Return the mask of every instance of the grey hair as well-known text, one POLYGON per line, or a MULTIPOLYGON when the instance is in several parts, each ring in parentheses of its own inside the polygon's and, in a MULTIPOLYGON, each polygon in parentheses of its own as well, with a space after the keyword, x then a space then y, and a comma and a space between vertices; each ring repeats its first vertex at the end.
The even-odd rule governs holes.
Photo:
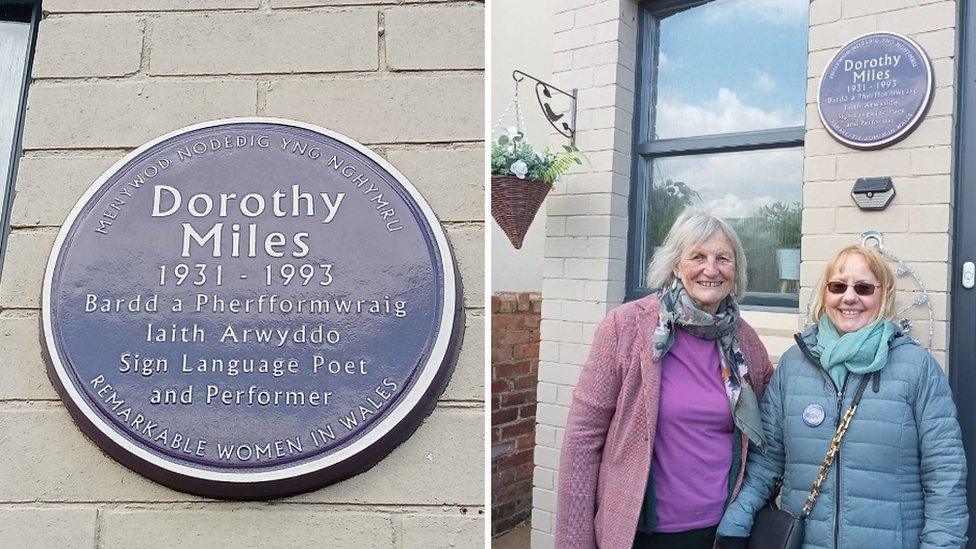
POLYGON ((684 253, 692 247, 699 245, 719 233, 724 234, 732 245, 735 264, 735 280, 732 287, 731 295, 736 302, 744 296, 747 286, 747 261, 741 241, 734 229, 723 219, 700 209, 688 209, 681 213, 672 226, 661 248, 655 252, 647 270, 647 283, 649 288, 668 288, 675 279, 674 272, 684 253))

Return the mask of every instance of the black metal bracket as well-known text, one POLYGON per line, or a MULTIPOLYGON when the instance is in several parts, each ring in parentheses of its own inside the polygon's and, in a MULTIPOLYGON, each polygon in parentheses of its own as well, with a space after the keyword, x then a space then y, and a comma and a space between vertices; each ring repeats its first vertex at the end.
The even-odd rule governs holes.
POLYGON ((559 133, 570 140, 570 145, 575 146, 577 107, 577 89, 573 88, 572 92, 567 92, 519 70, 513 70, 512 77, 518 85, 525 77, 536 83, 535 88, 536 96, 541 109, 549 122, 559 133), (553 92, 567 96, 570 101, 569 122, 562 120, 567 112, 556 112, 552 106, 553 92))

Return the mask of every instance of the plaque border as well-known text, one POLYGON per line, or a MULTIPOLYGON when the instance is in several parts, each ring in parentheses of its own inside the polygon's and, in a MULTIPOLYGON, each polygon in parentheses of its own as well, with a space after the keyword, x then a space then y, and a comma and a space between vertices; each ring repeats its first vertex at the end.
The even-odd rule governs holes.
POLYGON ((832 137, 839 142, 851 148, 863 150, 879 149, 891 145, 904 138, 918 127, 931 104, 935 85, 935 78, 930 59, 926 51, 914 40, 900 33, 892 31, 872 31, 855 37, 844 43, 825 65, 817 89, 817 108, 819 117, 823 126, 832 137), (848 46, 861 39, 874 35, 890 35, 907 42, 919 52, 924 64, 926 73, 928 77, 928 83, 921 108, 917 111, 909 123, 905 125, 902 129, 885 139, 868 143, 860 143, 851 141, 837 133, 826 121, 821 106, 821 92, 827 71, 848 46))
POLYGON ((271 117, 230 117, 188 125, 152 139, 127 154, 102 173, 77 201, 61 226, 46 265, 42 290, 41 347, 50 380, 76 423, 97 446, 134 471, 173 489, 209 497, 244 500, 280 497, 314 490, 368 470, 413 434, 424 418, 432 412, 452 373, 459 353, 464 327, 464 318, 461 282, 456 260, 443 227, 430 206, 413 184, 397 169, 369 148, 341 133, 312 124, 291 119, 271 117), (135 158, 162 142, 196 130, 237 123, 255 123, 296 127, 332 138, 358 151, 391 175, 409 195, 417 206, 434 237, 441 259, 441 273, 444 281, 443 304, 436 337, 428 359, 419 372, 416 381, 392 411, 378 421, 365 434, 333 453, 305 462, 268 471, 248 472, 227 472, 175 463, 143 448, 120 434, 97 413, 77 389, 60 358, 52 329, 51 310, 51 289, 54 273, 68 234, 91 199, 111 177, 135 158))

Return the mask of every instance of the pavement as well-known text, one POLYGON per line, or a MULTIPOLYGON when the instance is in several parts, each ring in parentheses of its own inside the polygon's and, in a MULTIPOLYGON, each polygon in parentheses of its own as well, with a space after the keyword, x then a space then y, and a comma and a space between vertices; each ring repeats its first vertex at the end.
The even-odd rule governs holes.
POLYGON ((529 521, 526 521, 498 537, 493 539, 492 538, 491 549, 528 549, 530 546, 530 539, 531 525, 529 521))

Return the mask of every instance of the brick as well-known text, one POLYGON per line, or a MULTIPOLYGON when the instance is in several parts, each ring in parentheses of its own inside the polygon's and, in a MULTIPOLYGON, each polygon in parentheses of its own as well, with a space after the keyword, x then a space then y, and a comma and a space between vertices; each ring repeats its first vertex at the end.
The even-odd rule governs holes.
POLYGON ((411 437, 369 471, 342 482, 311 493, 295 497, 294 501, 365 504, 391 504, 456 505, 479 506, 483 504, 485 491, 483 477, 485 459, 484 442, 484 410, 440 408, 431 414, 411 437), (388 479, 397 479, 389 484, 388 479))
POLYGON ((929 115, 925 117, 920 125, 916 128, 902 140, 892 146, 891 150, 896 151, 918 147, 926 147, 938 145, 950 145, 952 141, 954 129, 953 124, 953 120, 951 116, 943 116, 937 117, 929 115))
POLYGON ((893 11, 912 6, 915 4, 915 0, 843 0, 843 17, 848 18, 858 17, 863 15, 876 14, 893 11))
POLYGON ((812 26, 832 22, 841 18, 841 0, 818 0, 810 3, 809 10, 809 24, 812 26))
POLYGON ((825 129, 807 129, 804 146, 804 152, 808 156, 834 155, 839 154, 852 153, 851 149, 846 147, 833 138, 825 129))
POLYGON ((348 11, 234 13, 165 15, 152 22, 152 48, 149 61, 149 72, 154 75, 241 74, 375 70, 378 66, 377 12, 373 8, 348 11), (220 47, 214 47, 214 37, 220 37, 220 47))
POLYGON ((561 341, 566 342, 583 343, 582 328, 579 322, 571 322, 551 320, 543 320, 541 326, 541 332, 543 340, 561 341))
POLYGON ((50 232, 32 232, 14 231, 9 235, 4 260, 2 276, 0 280, 0 308, 39 308, 45 267, 56 236, 50 232))
POLYGON ((106 16, 80 16, 48 17, 42 20, 39 27, 37 44, 31 74, 33 78, 104 76, 119 76, 136 73, 140 69, 143 40, 144 19, 130 15, 110 15, 106 16))
POLYGON ((804 262, 808 261, 827 260, 832 257, 835 252, 842 247, 851 244, 857 243, 857 238, 853 235, 804 235, 801 242, 802 258, 804 262))
POLYGON ((262 509, 235 508, 233 512, 211 509, 167 510, 142 510, 114 509, 103 511, 99 532, 100 545, 106 547, 124 547, 132 549, 163 547, 271 547, 306 546, 313 543, 334 547, 386 548, 395 545, 395 529, 391 517, 373 513, 308 508, 297 506, 292 509, 279 509, 272 513, 262 509))
POLYGON ((456 547, 461 548, 481 547, 484 543, 485 529, 484 516, 424 516, 408 515, 403 518, 402 547, 452 548, 456 547))
POLYGON ((811 157, 809 156, 804 159, 804 169, 803 173, 804 181, 833 180, 836 178, 836 170, 837 156, 821 156, 811 157))
POLYGON ((536 416, 539 423, 556 427, 565 427, 568 416, 569 410, 566 406, 543 404, 539 404, 537 409, 536 416))
POLYGON ((850 191, 853 185, 851 181, 831 181, 827 182, 809 182, 804 184, 803 189, 803 204, 804 208, 823 208, 849 206, 853 205, 853 199, 851 198, 850 191))
MULTIPOLYGON (((583 284, 578 280, 551 278, 547 278, 542 281, 542 295, 544 295, 547 301, 543 303, 543 309, 548 307, 548 300, 565 299, 574 299, 578 300, 583 298, 583 284)), ((555 239, 550 238, 546 241, 548 251, 548 244, 555 239)), ((555 300, 551 304, 556 305, 555 300)), ((544 314, 543 317, 549 317, 544 314)))
POLYGON ((103 453, 83 434, 63 408, 35 410, 0 410, 0 431, 4 436, 4 443, 0 445, 0 460, 7 465, 0 470, 0 501, 37 501, 56 502, 112 500, 158 502, 169 501, 192 501, 200 499, 165 488, 129 470, 103 453))
POLYGON ((466 316, 466 326, 459 357, 450 381, 441 399, 483 401, 484 395, 484 336, 485 320, 483 316, 471 314, 469 311, 466 316))
POLYGON ((863 151, 845 155, 837 156, 837 163, 836 178, 844 180, 883 175, 890 176, 909 175, 911 171, 909 154, 899 150, 880 150, 876 151, 863 151))
POLYGON ((0 349, 4 350, 0 359, 0 371, 4 372, 5 383, 0 384, 0 400, 57 400, 58 396, 52 387, 46 375, 46 366, 42 358, 40 323, 38 315, 33 314, 23 317, 0 317, 0 349))
POLYGON ((534 508, 544 511, 555 513, 556 511, 556 494, 554 491, 541 489, 536 486, 533 490, 533 504, 534 508))
POLYGON ((919 234, 889 234, 885 236, 885 248, 901 259, 909 263, 927 261, 948 261, 951 252, 950 248, 949 235, 942 233, 923 233, 919 234))
POLYGON ((949 232, 951 227, 951 207, 946 204, 933 205, 916 206, 909 209, 909 230, 914 233, 935 232, 949 232))
MULTIPOLYGON (((555 485, 555 479, 556 475, 554 471, 540 467, 535 467, 533 475, 533 485, 545 489, 554 489, 555 485)), ((541 428, 545 426, 538 426, 541 428)))
POLYGON ((566 235, 573 236, 605 235, 610 234, 611 216, 574 216, 566 219, 566 235))
POLYGON ((802 234, 831 234, 834 230, 835 214, 835 210, 831 208, 805 208, 802 213, 802 234))
MULTIPOLYGON (((896 295, 894 311, 899 312, 913 304, 914 306, 908 310, 902 315, 908 315, 914 318, 927 318, 927 308, 925 305, 914 305, 916 299, 920 296, 918 287, 910 276, 900 277, 897 284, 899 290, 896 295)), ((948 320, 948 294, 943 292, 928 292, 929 297, 932 307, 934 320, 939 321, 944 321, 948 320)))
POLYGON ((462 280, 464 305, 468 307, 484 307, 484 281, 485 277, 484 256, 484 246, 483 225, 448 226, 446 231, 457 261, 462 280))
POLYGON ((553 51, 558 52, 586 47, 590 46, 595 43, 596 29, 591 26, 588 27, 578 27, 566 31, 553 33, 553 51))
POLYGON ((530 536, 530 541, 532 549, 555 549, 555 539, 554 532, 544 532, 533 527, 530 536))
POLYGON ((909 208, 905 206, 892 205, 882 212, 863 211, 858 208, 838 208, 836 211, 835 232, 840 233, 859 233, 869 230, 877 230, 884 233, 905 232, 909 229, 909 208))
POLYGON ((934 59, 931 63, 934 76, 935 86, 950 87, 954 85, 956 73, 955 60, 951 58, 934 59))
MULTIPOLYGON (((954 97, 955 91, 953 87, 949 86, 937 87, 933 90, 933 96, 926 116, 937 116, 950 115, 954 114, 954 97)), ((941 83, 935 82, 937 86, 941 83)))
POLYGON ((563 385, 575 386, 578 381, 580 370, 578 366, 563 364, 543 362, 539 362, 539 381, 563 385))
POLYGON ((24 133, 24 149, 58 148, 63 149, 136 147, 156 137, 178 128, 210 119, 255 114, 256 83, 243 81, 167 82, 111 82, 35 85, 31 87, 24 133))
POLYGON ((417 149, 388 149, 382 155, 409 179, 420 190, 441 221, 481 221, 485 219, 484 196, 485 192, 484 177, 484 156, 483 149, 464 148, 456 149, 435 148, 417 149), (437 169, 430 168, 437 165, 437 169))
MULTIPOLYGON (((948 264, 941 262, 919 262, 908 260, 913 270, 925 284, 927 290, 931 292, 946 292, 951 278, 948 264)), ((906 288, 912 287, 911 276, 904 280, 900 279, 899 286, 906 288)), ((891 250, 901 258, 902 250, 898 249, 891 250)))
POLYGON ((7 508, 0 510, 0 545, 8 549, 31 549, 45 547, 56 547, 62 549, 89 549, 96 546, 96 533, 97 510, 93 508, 21 508, 7 508))
POLYGON ((119 160, 119 155, 108 156, 83 157, 77 156, 37 157, 29 156, 21 158, 16 183, 16 191, 11 218, 12 227, 33 226, 60 226, 79 198, 101 174, 119 160), (51 192, 51 188, 57 188, 59 192, 51 192))
POLYGON ((599 302, 565 301, 563 305, 563 318, 568 321, 598 322, 607 314, 607 304, 599 302))
POLYGON ((260 0, 141 0, 137 3, 130 0, 45 0, 44 11, 50 13, 77 12, 98 12, 159 11, 178 10, 182 11, 195 10, 240 9, 255 9, 260 5, 260 0))
POLYGON ((268 93, 266 114, 306 120, 332 129, 362 142, 401 142, 483 140, 484 81, 482 76, 466 75, 432 76, 423 75, 360 79, 286 80, 275 82, 268 93), (465 101, 457 101, 457 97, 464 97, 465 101))
POLYGON ((517 419, 517 410, 509 408, 510 409, 501 409, 491 414, 491 424, 493 427, 505 425, 517 419))
POLYGON ((945 29, 917 34, 911 37, 918 43, 931 59, 936 59, 944 57, 951 57, 955 55, 956 37, 955 29, 949 28, 945 29))
POLYGON ((391 9, 384 12, 386 31, 386 58, 389 69, 396 70, 443 69, 476 69, 484 67, 484 5, 475 4, 446 8, 414 7, 391 9))
POLYGON ((878 30, 877 17, 871 16, 849 19, 845 19, 835 22, 811 27, 809 31, 809 50, 812 52, 841 46, 856 36, 878 30))
POLYGON ((952 187, 949 174, 931 176, 904 178, 896 178, 892 180, 896 190, 896 195, 893 203, 910 205, 933 204, 939 203, 947 204, 951 201, 952 187))
POLYGON ((956 2, 940 2, 927 5, 894 11, 889 11, 878 15, 878 28, 906 34, 911 33, 917 33, 954 27, 956 23, 956 2))
POLYGON ((911 159, 911 170, 913 174, 918 175, 946 174, 950 173, 952 158, 951 147, 934 147, 922 149, 914 149, 910 151, 911 159))

